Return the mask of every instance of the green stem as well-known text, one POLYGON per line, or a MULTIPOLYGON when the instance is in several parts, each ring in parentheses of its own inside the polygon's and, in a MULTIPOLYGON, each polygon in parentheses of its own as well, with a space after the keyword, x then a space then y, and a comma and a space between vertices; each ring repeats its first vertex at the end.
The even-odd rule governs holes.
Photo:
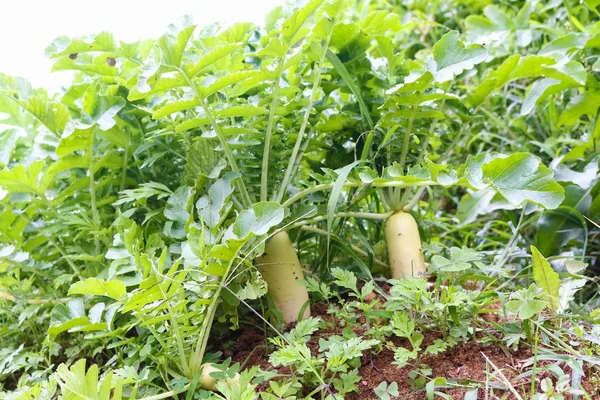
POLYGON ((538 354, 539 329, 539 324, 536 324, 534 335, 534 342, 532 370, 532 374, 530 392, 530 396, 533 397, 536 392, 536 381, 538 354))
MULTIPOLYGON (((219 140, 224 153, 228 161, 231 171, 242 174, 236 162, 232 152, 223 133, 214 116, 208 107, 205 100, 194 83, 181 68, 177 68, 177 70, 184 78, 193 91, 209 121, 219 140)), ((252 202, 246 187, 242 179, 237 179, 236 184, 242 196, 242 198, 245 207, 249 207, 252 203, 252 202)))
MULTIPOLYGON (((379 182, 374 182, 370 184, 366 184, 361 182, 346 182, 343 186, 343 188, 370 186, 377 188, 403 188, 413 186, 430 186, 439 185, 436 181, 427 181, 412 183, 406 183, 401 181, 379 182)), ((322 184, 307 188, 291 197, 281 205, 284 207, 289 207, 297 201, 315 192, 332 190, 334 186, 333 182, 328 184, 322 184)))
MULTIPOLYGON (((412 109, 409 118, 404 139, 401 154, 399 165, 399 170, 403 171, 405 165, 409 147, 410 143, 410 137, 412 133, 413 124, 417 109, 416 104, 412 109)), ((418 105, 420 101, 420 94, 419 99, 417 103, 418 105)))
MULTIPOLYGON (((91 206, 93 223, 94 223, 95 229, 99 229, 101 224, 100 221, 100 216, 97 207, 95 187, 94 164, 93 165, 94 159, 95 130, 94 129, 91 135, 89 150, 88 149, 89 161, 88 169, 89 175, 89 186, 91 206)), ((95 254, 98 255, 100 254, 100 240, 98 235, 94 235, 95 249, 95 254)))
POLYGON ((418 203, 425 190, 427 190, 427 188, 425 187, 421 187, 412 198, 402 209, 403 211, 407 212, 412 210, 418 203))
POLYGON ((361 153, 360 160, 363 161, 367 160, 368 155, 371 147, 374 136, 374 132, 372 130, 368 132, 363 149, 361 153))
MULTIPOLYGON (((316 95, 317 89, 320 85, 321 77, 321 72, 331 40, 334 29, 333 28, 339 16, 341 8, 340 6, 341 2, 338 2, 338 8, 335 16, 332 22, 332 27, 329 32, 324 45, 312 86, 311 94, 297 138, 283 179, 280 186, 279 191, 275 199, 276 202, 281 203, 287 187, 292 177, 292 173, 305 132, 316 95)), ((263 158, 263 176, 267 176, 264 169, 265 158, 263 158)), ((275 107, 272 104, 271 112, 274 112, 275 107)), ((261 192, 261 199, 262 197, 262 190, 261 192)))
POLYGON ((298 171, 303 157, 306 152, 312 136, 314 132, 314 127, 309 133, 307 140, 303 143, 302 148, 300 152, 300 154, 295 161, 292 171, 291 176, 296 176, 296 175, 298 171))
POLYGON ((125 189, 128 164, 129 152, 129 146, 128 144, 125 148, 124 159, 122 169, 122 174, 121 178, 120 189, 118 190, 122 191, 125 189))
MULTIPOLYGON (((382 213, 384 214, 377 213, 355 212, 339 212, 334 214, 334 218, 356 218, 376 220, 385 220, 391 216, 395 212, 382 213)), ((314 223, 323 221, 327 220, 327 216, 322 215, 310 219, 302 220, 285 227, 286 230, 290 230, 306 225, 310 225, 314 223)))
MULTIPOLYGON (((175 316, 175 312, 171 306, 170 300, 166 295, 162 287, 161 283, 159 283, 158 286, 160 290, 161 294, 166 305, 171 323, 171 327, 173 328, 173 333, 175 337, 178 349, 180 361, 182 365, 183 370, 186 375, 191 376, 189 373, 189 367, 185 353, 183 342, 179 325, 175 316)), ((160 273, 156 275, 161 276, 160 273)))
POLYGON ((57 244, 51 239, 49 241, 61 255, 69 265, 72 269, 75 274, 81 277, 81 272, 79 268, 69 259, 65 251, 57 244))
POLYGON ((205 319, 203 320, 201 330, 199 334, 197 343, 190 363, 192 371, 191 370, 192 375, 199 371, 207 344, 214 317, 219 300, 221 291, 226 281, 236 257, 233 257, 228 264, 222 277, 212 297, 212 300, 206 313, 205 319))
POLYGON ((267 201, 268 179, 268 173, 270 150, 276 111, 278 91, 285 61, 285 56, 289 49, 286 49, 285 54, 279 61, 279 62, 276 74, 276 78, 273 89, 268 121, 267 125, 262 162, 261 178, 260 197, 261 201, 267 201))
POLYGON ((179 394, 184 392, 188 390, 191 385, 191 383, 189 383, 180 389, 174 390, 157 395, 146 397, 139 399, 140 400, 156 400, 165 399, 171 397, 175 397, 179 394))

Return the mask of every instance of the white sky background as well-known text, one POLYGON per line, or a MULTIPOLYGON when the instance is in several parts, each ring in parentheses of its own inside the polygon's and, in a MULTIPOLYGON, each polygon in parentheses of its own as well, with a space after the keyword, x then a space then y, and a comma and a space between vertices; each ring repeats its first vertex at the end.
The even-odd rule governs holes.
POLYGON ((51 92, 58 92, 61 86, 69 84, 70 72, 50 72, 52 63, 44 55, 45 48, 58 36, 78 37, 108 31, 114 33, 115 39, 129 42, 149 38, 157 38, 165 32, 168 25, 183 15, 192 15, 195 23, 201 26, 218 21, 228 24, 236 22, 248 22, 263 23, 265 13, 278 5, 284 4, 284 0, 99 0, 92 1, 75 0, 0 0, 0 71, 8 75, 25 77, 36 87, 45 87, 51 92))

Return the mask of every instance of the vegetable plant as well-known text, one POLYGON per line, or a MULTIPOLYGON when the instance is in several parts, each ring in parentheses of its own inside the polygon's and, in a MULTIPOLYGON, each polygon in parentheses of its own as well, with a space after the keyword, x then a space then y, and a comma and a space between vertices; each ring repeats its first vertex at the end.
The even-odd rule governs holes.
POLYGON ((247 399, 441 397, 509 394, 518 398, 594 397, 590 383, 597 382, 599 321, 597 287, 598 181, 598 6, 594 3, 516 1, 511 3, 332 0, 306 0, 283 5, 268 13, 262 26, 250 24, 195 26, 188 16, 173 22, 161 37, 126 44, 107 32, 80 38, 57 37, 46 49, 55 70, 76 71, 72 84, 55 95, 31 87, 25 79, 0 76, 0 399, 125 399, 196 398, 247 399), (466 353, 482 376, 457 377, 437 368, 466 353), (525 371, 510 375, 518 363, 525 371))

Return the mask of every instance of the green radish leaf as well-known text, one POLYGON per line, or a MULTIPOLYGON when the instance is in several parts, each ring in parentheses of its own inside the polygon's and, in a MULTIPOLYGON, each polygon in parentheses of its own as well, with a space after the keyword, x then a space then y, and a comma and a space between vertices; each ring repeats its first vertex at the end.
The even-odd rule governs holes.
POLYGON ((538 55, 552 55, 556 54, 560 56, 564 56, 575 49, 583 49, 590 38, 589 35, 582 33, 571 33, 553 40, 544 46, 538 53, 538 55))
MULTIPOLYGON (((262 107, 247 105, 242 106, 233 106, 222 110, 218 110, 212 113, 217 118, 246 117, 263 115, 269 113, 266 109, 262 107)), ((210 122, 207 116, 184 121, 175 127, 176 132, 182 132, 200 127, 204 125, 208 125, 210 122)))
POLYGON ((489 5, 484 8, 484 16, 480 15, 471 15, 466 18, 465 25, 469 34, 480 43, 485 44, 492 42, 505 43, 511 41, 511 36, 514 36, 514 41, 516 46, 523 47, 527 46, 532 42, 533 38, 532 30, 529 26, 529 17, 535 5, 535 2, 527 1, 515 16, 512 12, 506 12, 501 8, 495 5, 489 5))
POLYGON ((466 18, 465 23, 466 27, 470 33, 480 35, 485 35, 489 36, 493 35, 496 40, 502 40, 514 27, 514 22, 502 9, 494 5, 485 6, 484 13, 485 16, 477 15, 471 15, 466 18))
MULTIPOLYGON (((267 73, 260 71, 236 71, 238 72, 231 73, 219 78, 215 81, 209 80, 210 84, 207 86, 202 86, 198 88, 201 95, 205 98, 230 86, 248 80, 252 80, 255 84, 268 79, 272 79, 273 75, 271 73, 267 73)), ((240 106, 243 107, 250 107, 249 105, 247 106, 240 106)))
POLYGON ((562 281, 559 291, 559 303, 557 313, 561 314, 567 312, 569 308, 571 302, 574 298, 576 292, 580 289, 587 283, 587 279, 572 279, 570 278, 562 281))
POLYGON ((60 333, 69 330, 78 326, 89 324, 90 321, 85 312, 83 301, 80 299, 73 299, 64 304, 57 304, 52 311, 52 312, 48 334, 52 337, 54 337, 60 333))
POLYGON ((177 189, 174 193, 170 195, 169 199, 167 202, 164 213, 165 217, 172 221, 176 221, 186 223, 190 217, 188 209, 189 204, 192 197, 192 187, 182 186, 177 189))
POLYGON ((174 113, 183 111, 192 108, 200 106, 200 102, 196 98, 191 100, 184 100, 175 102, 171 102, 160 108, 155 111, 152 115, 152 119, 157 119, 162 118, 174 113))
POLYGON ((241 287, 236 293, 239 298, 243 300, 249 299, 254 300, 259 298, 263 296, 268 292, 268 288, 265 281, 260 274, 256 269, 250 269, 249 273, 251 277, 245 280, 241 287))
POLYGON ((245 240, 252 236, 260 236, 268 233, 270 229, 278 225, 283 219, 285 214, 283 208, 278 203, 272 202, 260 202, 255 204, 250 208, 241 212, 232 226, 231 230, 236 239, 241 240, 245 240))
POLYGON ((513 80, 534 77, 543 76, 560 80, 560 81, 573 79, 547 67, 556 64, 556 60, 550 57, 531 55, 523 57, 517 54, 515 54, 506 59, 498 68, 487 74, 479 85, 468 97, 469 101, 472 105, 477 106, 483 102, 493 91, 502 87, 513 80))
MULTIPOLYGON (((344 183, 346 182, 348 176, 354 167, 359 164, 359 160, 354 162, 340 169, 336 170, 337 175, 338 175, 331 192, 330 197, 328 201, 327 208, 327 227, 328 233, 332 231, 331 230, 335 211, 336 210, 338 201, 342 193, 344 183)), ((329 245, 330 239, 328 234, 327 243, 327 247, 329 250, 329 245)))
POLYGON ((536 315, 544 309, 547 305, 547 301, 537 300, 529 300, 522 304, 519 313, 519 318, 523 320, 529 319, 536 315))
POLYGON ((595 117, 600 107, 600 90, 595 91, 588 91, 573 98, 569 103, 566 108, 561 114, 558 121, 559 126, 563 125, 570 126, 575 124, 581 117, 585 115, 592 119, 595 117))
POLYGON ((475 221, 479 215, 490 215, 494 210, 509 209, 513 208, 496 190, 487 188, 482 190, 470 192, 463 196, 458 204, 456 216, 459 220, 462 226, 469 224, 475 221))
POLYGON ((482 169, 483 181, 492 186, 515 207, 520 207, 527 201, 535 203, 545 208, 550 209, 558 207, 565 197, 563 187, 554 181, 552 171, 541 163, 541 159, 528 153, 518 153, 505 157, 499 157, 483 165, 482 169))
POLYGON ((229 200, 234 191, 232 183, 234 180, 240 178, 238 174, 229 173, 225 176, 217 180, 208 190, 208 194, 201 197, 196 203, 196 207, 203 223, 213 230, 219 226, 230 210, 232 206, 231 202, 229 200))
POLYGON ((537 284, 546 294, 551 309, 556 311, 559 307, 559 298, 560 280, 558 274, 553 269, 548 261, 543 256, 535 246, 531 246, 532 258, 532 268, 534 280, 537 284))
MULTIPOLYGON (((68 135, 61 138, 57 148, 56 149, 56 154, 62 157, 77 151, 83 150, 88 151, 94 134, 94 128, 93 126, 86 129, 76 129, 68 135)), ((89 165, 89 159, 88 162, 89 165)))
POLYGON ((169 32, 162 36, 157 42, 158 45, 161 51, 161 63, 167 66, 180 67, 182 56, 189 40, 195 28, 195 26, 191 24, 189 17, 183 17, 175 24, 171 24, 169 27, 169 32))
POLYGON ((311 0, 302 8, 296 12, 286 20, 282 23, 281 32, 283 37, 287 42, 291 42, 295 37, 298 33, 306 21, 316 10, 325 0, 311 0))
POLYGON ((88 75, 94 76, 98 75, 104 77, 109 77, 114 80, 119 74, 119 70, 113 66, 107 64, 107 56, 100 56, 92 58, 91 56, 85 57, 85 59, 81 61, 82 56, 79 56, 79 60, 73 60, 68 57, 63 57, 57 60, 53 65, 51 70, 52 72, 59 71, 80 71, 88 75))
POLYGON ((54 58, 87 52, 115 52, 118 48, 112 33, 105 31, 95 35, 74 39, 70 39, 67 37, 60 37, 54 40, 46 49, 46 54, 50 56, 50 58, 54 58))
POLYGON ((0 167, 8 165, 12 158, 13 153, 17 144, 18 139, 22 136, 24 136, 25 131, 24 133, 21 129, 5 126, 0 125, 0 167))
POLYGON ((0 187, 11 192, 18 193, 27 193, 36 194, 43 196, 47 187, 40 184, 46 180, 42 179, 45 163, 42 161, 37 161, 27 166, 20 164, 18 165, 11 170, 7 169, 0 171, 0 187))
POLYGON ((541 214, 537 221, 536 226, 535 245, 544 256, 551 256, 560 252, 563 247, 572 241, 584 241, 586 236, 586 224, 585 220, 578 211, 569 207, 561 207, 555 210, 550 210, 541 214))
POLYGON ((184 69, 187 75, 191 78, 195 77, 199 73, 204 71, 204 70, 233 52, 237 50, 241 47, 241 43, 234 43, 220 46, 210 50, 206 53, 197 61, 185 65, 184 69))
POLYGON ((571 82, 563 82, 557 79, 548 78, 544 78, 535 81, 530 87, 522 104, 520 113, 522 116, 530 114, 538 103, 549 96, 560 92, 566 89, 577 86, 571 82))
POLYGON ((104 131, 99 131, 100 135, 107 139, 109 141, 116 146, 120 148, 128 148, 131 144, 131 138, 128 133, 121 129, 117 125, 112 128, 104 131))
POLYGON ((181 186, 168 199, 164 212, 165 217, 169 220, 165 225, 163 231, 168 236, 177 239, 182 239, 186 237, 185 227, 190 217, 189 209, 193 195, 193 188, 186 186, 181 186))
MULTIPOLYGON (((182 76, 168 77, 156 77, 158 78, 147 77, 142 74, 138 76, 137 85, 132 87, 128 96, 128 100, 133 101, 145 99, 153 95, 159 94, 168 90, 187 86, 187 82, 182 76)), ((157 69, 152 69, 147 73, 155 73, 157 69)))
POLYGON ((74 283, 70 287, 68 294, 95 295, 106 296, 118 300, 126 294, 126 287, 123 282, 116 280, 111 280, 107 281, 97 278, 88 278, 88 279, 74 283))
POLYGON ((94 364, 86 371, 86 361, 83 359, 78 361, 68 369, 65 364, 60 364, 54 376, 61 388, 62 393, 65 399, 70 399, 77 400, 81 399, 92 400, 122 400, 122 393, 123 379, 118 377, 113 378, 113 372, 111 371, 100 381, 98 366, 94 364))
POLYGON ((459 33, 456 31, 450 31, 443 36, 433 47, 433 56, 428 65, 437 82, 445 82, 452 79, 466 70, 472 69, 476 65, 484 61, 487 56, 487 50, 481 45, 477 44, 473 44, 466 46, 458 39, 459 33))
POLYGON ((85 129, 95 123, 101 131, 108 130, 115 126, 116 122, 115 118, 118 112, 124 108, 126 102, 124 98, 107 94, 101 93, 101 87, 99 82, 88 87, 84 94, 82 110, 86 113, 89 118, 82 118, 85 129))
POLYGON ((359 104, 359 108, 362 116, 367 122, 370 129, 374 129, 374 124, 371 117, 369 110, 361 94, 360 90, 355 83, 352 76, 348 71, 344 65, 335 53, 328 49, 326 53, 327 58, 333 65, 336 71, 340 76, 344 82, 349 88, 356 97, 359 104))
POLYGON ((28 112, 55 136, 60 137, 65 129, 70 119, 70 115, 66 106, 60 103, 53 102, 36 95, 28 94, 24 95, 20 93, 17 95, 0 87, 0 97, 9 101, 28 112))
POLYGON ((590 264, 580 261, 573 260, 569 260, 565 262, 565 266, 567 270, 570 274, 577 275, 586 270, 589 265, 590 264))

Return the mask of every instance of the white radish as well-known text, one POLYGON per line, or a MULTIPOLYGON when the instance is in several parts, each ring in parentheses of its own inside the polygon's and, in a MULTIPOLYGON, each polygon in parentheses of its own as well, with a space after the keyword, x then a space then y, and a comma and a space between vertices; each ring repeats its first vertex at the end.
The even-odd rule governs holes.
MULTIPOLYGON (((256 259, 256 264, 268 286, 268 291, 272 298, 276 307, 281 313, 285 322, 289 324, 297 321, 301 309, 308 302, 309 298, 307 289, 297 281, 304 280, 300 262, 298 258, 297 253, 287 233, 285 232, 279 232, 272 237, 266 245, 264 254, 256 259)), ((302 319, 310 317, 310 306, 307 304, 302 319)))
MULTIPOLYGON (((216 372, 222 372, 218 368, 213 365, 209 363, 202 364, 202 372, 199 381, 200 386, 204 389, 213 391, 217 391, 217 384, 219 380, 209 374, 216 372)), ((237 372, 234 377, 226 379, 227 386, 231 387, 231 386, 235 384, 239 384, 240 375, 237 372)))
POLYGON ((394 279, 402 279, 410 277, 421 276, 425 274, 426 270, 420 237, 417 223, 411 214, 401 211, 395 213, 387 219, 385 227, 385 234, 390 264, 391 274, 394 279))

